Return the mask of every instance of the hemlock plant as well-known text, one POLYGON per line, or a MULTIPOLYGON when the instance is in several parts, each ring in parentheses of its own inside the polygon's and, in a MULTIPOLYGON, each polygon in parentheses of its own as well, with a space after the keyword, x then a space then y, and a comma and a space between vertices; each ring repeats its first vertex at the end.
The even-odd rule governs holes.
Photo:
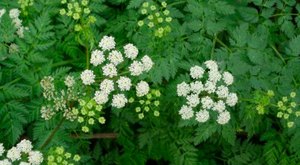
POLYGON ((93 164, 113 165, 173 164, 177 165, 258 164, 282 164, 297 165, 300 161, 299 81, 300 28, 300 4, 295 0, 177 0, 171 1, 151 0, 0 0, 0 165, 60 165, 93 164))

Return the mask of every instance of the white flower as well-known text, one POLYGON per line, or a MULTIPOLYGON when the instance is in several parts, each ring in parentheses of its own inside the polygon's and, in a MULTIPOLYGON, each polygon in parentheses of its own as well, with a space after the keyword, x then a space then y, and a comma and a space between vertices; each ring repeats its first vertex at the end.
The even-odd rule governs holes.
POLYGON ((117 76, 117 69, 114 64, 109 63, 111 64, 106 64, 106 65, 102 67, 103 73, 103 75, 107 76, 111 78, 115 76, 117 76))
POLYGON ((17 32, 16 32, 20 38, 23 38, 24 36, 24 27, 22 26, 19 28, 18 28, 17 32))
POLYGON ((143 70, 147 72, 150 71, 151 67, 152 69, 153 64, 154 64, 152 60, 149 56, 145 55, 141 60, 144 67, 144 69, 143 70))
POLYGON ((101 64, 105 61, 105 57, 102 51, 98 50, 93 50, 95 51, 92 51, 90 62, 92 65, 97 66, 101 64))
POLYGON ((16 148, 21 152, 25 153, 29 153, 32 149, 33 147, 31 141, 25 139, 23 140, 17 144, 16 148))
POLYGON ((226 122, 227 124, 230 119, 230 113, 227 111, 225 111, 223 112, 218 115, 217 122, 222 125, 226 124, 226 122))
POLYGON ((97 104, 104 104, 108 102, 108 94, 102 91, 96 91, 95 94, 94 99, 97 104))
POLYGON ((234 78, 231 73, 225 71, 223 74, 223 81, 224 81, 226 85, 230 85, 234 82, 234 78))
POLYGON ((99 47, 103 48, 101 49, 105 51, 105 50, 109 50, 114 49, 116 44, 114 38, 115 37, 109 36, 104 36, 99 43, 99 47))
POLYGON ((65 81, 64 82, 66 86, 70 88, 71 87, 75 84, 75 81, 73 76, 68 75, 68 76, 65 77, 65 81))
POLYGON ((114 82, 113 81, 108 79, 104 79, 100 84, 100 89, 107 94, 110 94, 113 90, 114 92, 114 82))
POLYGON ((200 102, 200 100, 197 94, 193 94, 189 95, 185 98, 187 98, 187 104, 191 107, 196 107, 200 102))
POLYGON ((6 10, 5 9, 1 9, 0 12, 0 18, 5 14, 6 10))
POLYGON ((11 9, 9 13, 10 18, 14 19, 19 17, 20 13, 20 10, 18 9, 11 9))
POLYGON ((21 154, 20 150, 15 147, 13 147, 9 150, 8 150, 7 154, 7 158, 8 158, 12 161, 20 160, 21 158, 21 154))
POLYGON ((124 48, 125 56, 130 59, 132 60, 136 58, 138 54, 138 50, 137 47, 132 44, 128 43, 130 44, 125 45, 124 48))
POLYGON ((208 78, 209 81, 217 83, 215 82, 218 82, 220 79, 221 81, 222 76, 218 70, 212 70, 208 72, 209 77, 208 78))
POLYGON ((194 113, 191 107, 186 106, 188 105, 183 105, 180 110, 179 113, 181 116, 181 118, 185 120, 188 119, 192 118, 194 115, 194 113))
POLYGON ((226 101, 226 104, 230 106, 230 107, 234 107, 232 106, 236 105, 237 101, 238 103, 238 98, 236 94, 237 93, 232 93, 228 94, 226 101))
POLYGON ((217 101, 219 102, 214 103, 213 108, 211 108, 215 111, 219 112, 220 113, 224 111, 226 107, 224 102, 221 100, 217 101))
POLYGON ((198 79, 202 78, 204 73, 204 69, 202 67, 198 66, 194 66, 190 68, 190 76, 194 79, 198 79))
POLYGON ((222 85, 218 87, 216 91, 216 95, 217 94, 219 98, 226 98, 228 96, 229 92, 228 88, 222 85))
POLYGON ((0 143, 0 158, 2 156, 5 151, 5 149, 2 143, 0 143))
POLYGON ((31 151, 30 153, 29 151, 29 156, 28 161, 33 165, 40 165, 43 161, 43 156, 41 152, 37 151, 31 151))
POLYGON ((89 70, 87 69, 81 73, 81 81, 82 79, 83 84, 88 85, 90 85, 95 82, 95 76, 92 70, 89 70))
POLYGON ((140 81, 136 86, 136 94, 139 98, 140 97, 147 95, 150 89, 148 83, 144 81, 140 81))
POLYGON ((206 67, 211 70, 218 70, 218 66, 216 62, 212 60, 209 60, 205 62, 206 67))
POLYGON ((5 160, 0 160, 0 165, 12 165, 12 163, 7 159, 3 159, 5 160))
POLYGON ((128 101, 124 94, 117 94, 113 96, 112 102, 111 106, 112 104, 112 107, 121 108, 123 108, 126 104, 128 101))
POLYGON ((122 77, 119 78, 119 80, 117 80, 118 87, 119 87, 121 91, 129 91, 131 87, 132 83, 131 85, 131 79, 130 79, 127 77, 122 76, 122 77))
POLYGON ((191 90, 189 85, 185 82, 183 82, 177 85, 177 95, 180 96, 184 96, 184 97, 188 95, 190 91, 191 90))
POLYGON ((216 84, 214 82, 208 81, 207 81, 204 86, 204 90, 208 92, 210 94, 215 92, 216 88, 216 84))
POLYGON ((198 112, 196 112, 196 116, 195 114, 196 117, 196 120, 201 123, 206 122, 209 118, 209 112, 206 110, 202 110, 198 112))
POLYGON ((205 97, 201 99, 202 108, 204 109, 208 109, 212 108, 212 107, 214 103, 212 99, 208 96, 205 97))
POLYGON ((117 65, 124 61, 123 57, 121 53, 122 52, 116 51, 118 50, 114 50, 110 52, 108 58, 111 63, 115 65, 117 65))
MULTIPOLYGON (((20 28, 22 27, 22 20, 18 19, 20 18, 16 18, 11 21, 14 23, 15 27, 19 29, 20 28)), ((23 28, 22 30, 24 30, 23 28)))
POLYGON ((55 114, 54 110, 53 112, 50 106, 42 106, 41 109, 41 117, 46 120, 50 120, 55 114))
POLYGON ((30 163, 24 162, 20 162, 20 164, 18 165, 32 165, 30 163))
POLYGON ((138 76, 143 73, 144 69, 144 67, 142 63, 138 61, 133 61, 133 63, 129 66, 129 70, 132 76, 138 76))
POLYGON ((196 94, 199 94, 204 90, 203 85, 201 81, 197 81, 190 83, 190 91, 196 94))

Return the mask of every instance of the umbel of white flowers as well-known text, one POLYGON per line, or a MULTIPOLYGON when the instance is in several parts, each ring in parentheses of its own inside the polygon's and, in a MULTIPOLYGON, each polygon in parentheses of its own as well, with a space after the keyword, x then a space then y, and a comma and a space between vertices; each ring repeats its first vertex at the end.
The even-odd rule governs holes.
POLYGON ((231 73, 225 71, 222 74, 219 70, 218 65, 214 60, 210 60, 205 62, 205 68, 196 65, 190 68, 190 75, 193 81, 190 83, 183 82, 177 85, 177 95, 181 96, 186 98, 186 105, 183 105, 180 110, 179 113, 184 120, 191 119, 195 116, 196 121, 202 123, 207 121, 210 117, 209 111, 214 111, 218 113, 217 122, 222 125, 227 123, 230 119, 230 113, 226 109, 226 105, 230 107, 235 106, 238 101, 237 93, 230 93, 228 87, 234 82, 234 78, 231 73))
POLYGON ((7 153, 5 150, 2 143, 0 143, 0 157, 4 158, 2 159, 4 160, 0 160, 0 165, 12 165, 18 163, 20 164, 18 165, 40 165, 43 161, 43 156, 41 152, 32 150, 33 147, 31 141, 24 139, 15 146, 8 150, 7 149, 7 153), (3 154, 6 152, 6 156, 3 154))
MULTIPOLYGON (((124 54, 121 53, 121 51, 115 49, 116 43, 114 37, 110 36, 104 36, 99 43, 99 49, 92 51, 91 55, 90 62, 96 70, 100 69, 104 78, 100 82, 99 87, 95 92, 94 99, 97 104, 102 105, 106 103, 111 99, 111 106, 117 108, 122 108, 127 104, 128 100, 125 94, 126 91, 130 91, 134 86, 132 78, 141 75, 141 74, 149 72, 153 65, 154 64, 150 57, 146 55, 139 59, 138 58, 139 51, 137 47, 130 43, 125 45, 123 48, 124 50, 124 54), (122 63, 127 60, 130 64, 126 68, 120 67, 122 63), (126 77, 126 72, 128 74, 126 77)), ((91 85, 95 84, 96 75, 95 75, 93 70, 86 69, 88 70, 83 71, 80 76, 83 84, 86 85, 91 85)), ((136 93, 137 97, 141 97, 147 95, 150 90, 149 84, 144 81, 139 81, 135 86, 136 93)))

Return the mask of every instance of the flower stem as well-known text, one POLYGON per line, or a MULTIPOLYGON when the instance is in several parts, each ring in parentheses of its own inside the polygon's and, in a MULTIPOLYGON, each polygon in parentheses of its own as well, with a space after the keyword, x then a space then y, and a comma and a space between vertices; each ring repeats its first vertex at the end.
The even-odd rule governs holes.
POLYGON ((51 141, 53 138, 55 134, 59 129, 62 125, 65 120, 64 116, 59 122, 57 126, 53 129, 51 133, 46 140, 41 146, 40 149, 44 149, 51 141))
POLYGON ((117 138, 118 135, 115 133, 95 133, 97 134, 87 135, 82 135, 84 136, 76 135, 71 135, 72 138, 79 139, 113 139, 117 138))

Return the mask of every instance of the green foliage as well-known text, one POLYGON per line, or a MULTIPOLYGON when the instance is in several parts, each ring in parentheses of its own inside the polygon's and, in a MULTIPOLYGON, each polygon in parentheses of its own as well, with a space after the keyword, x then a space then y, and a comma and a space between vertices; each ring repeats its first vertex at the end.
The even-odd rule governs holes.
MULTIPOLYGON (((300 101, 300 60, 300 4, 295 0, 170 0, 166 1, 173 21, 167 23, 172 31, 158 38, 148 26, 138 27, 138 21, 144 19, 141 14, 142 5, 147 0, 89 0, 89 8, 96 21, 90 25, 60 14, 60 9, 67 7, 61 4, 61 0, 36 0, 30 5, 17 0, 0 0, 0 11, 5 7, 6 13, 0 19, 0 142, 7 147, 13 146, 22 139, 30 139, 36 148, 45 153, 52 152, 54 147, 63 146, 68 152, 80 154, 82 163, 92 165, 97 164, 110 165, 117 164, 124 165, 161 164, 184 165, 214 165, 221 164, 240 165, 281 164, 297 165, 300 161, 300 121, 297 115, 300 101), (80 82, 80 73, 89 66, 90 52, 98 47, 98 41, 105 35, 114 36, 122 45, 133 43, 139 48, 139 54, 148 54, 155 64, 150 72, 141 77, 161 92, 159 111, 159 116, 148 115, 139 120, 134 106, 127 106, 120 110, 103 107, 103 115, 106 120, 105 124, 96 124, 89 133, 83 133, 79 124, 69 121, 64 121, 62 113, 47 121, 41 118, 40 110, 45 101, 42 97, 40 82, 44 76, 52 76, 60 80, 59 87, 66 75, 74 75, 80 82), (209 59, 217 61, 222 69, 228 70, 235 78, 232 90, 238 94, 239 100, 237 107, 229 108, 231 119, 227 125, 219 125, 212 121, 203 123, 182 120, 178 112, 185 100, 176 96, 177 84, 189 79, 188 72, 191 66, 198 65, 209 59), (277 102, 289 94, 292 90, 298 94, 294 99, 296 105, 293 110, 293 125, 289 128, 285 120, 277 116, 279 112, 277 102), (18 36, 18 30, 9 15, 9 9, 18 8, 22 11, 19 17, 25 29, 23 38, 18 36), (73 28, 78 24, 85 28, 79 32, 73 28), (268 90, 274 91, 274 96, 268 95, 268 90)), ((161 5, 162 0, 155 0, 151 2, 161 5)), ((118 44, 117 49, 124 50, 118 44)), ((78 107, 77 103, 71 106, 78 107)))

